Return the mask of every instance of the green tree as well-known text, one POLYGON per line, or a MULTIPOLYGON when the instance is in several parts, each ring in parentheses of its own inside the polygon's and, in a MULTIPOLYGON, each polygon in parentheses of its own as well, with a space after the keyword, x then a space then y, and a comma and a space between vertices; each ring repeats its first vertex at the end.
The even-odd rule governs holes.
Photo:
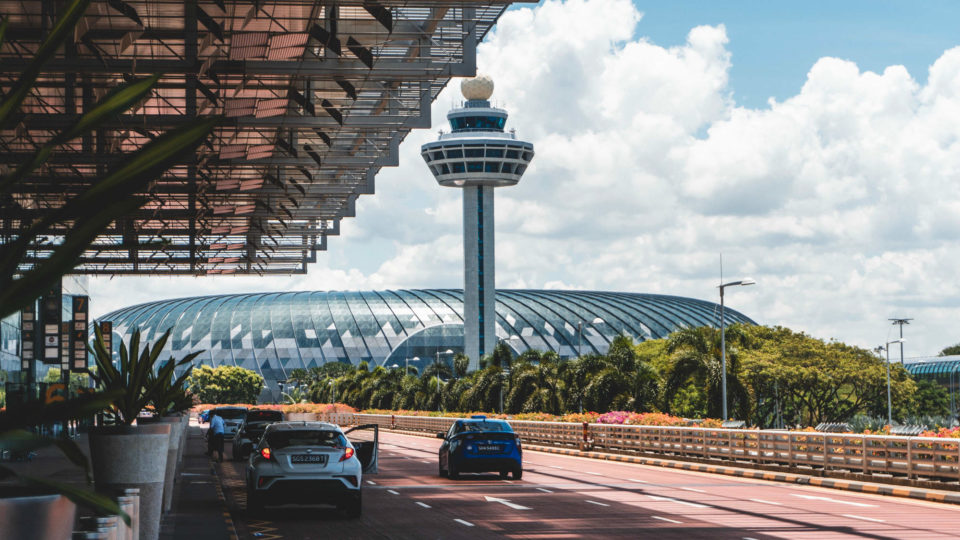
MULTIPOLYGON (((683 328, 673 333, 668 337, 666 350, 670 357, 671 362, 664 387, 664 406, 667 412, 672 411, 675 399, 680 389, 692 381, 703 390, 706 398, 706 409, 696 416, 705 415, 714 418, 722 417, 722 385, 721 338, 719 330, 708 326, 683 328)), ((743 420, 749 416, 749 399, 746 390, 739 377, 739 348, 743 335, 743 325, 732 325, 726 329, 727 360, 727 397, 728 413, 732 412, 743 420)))
POLYGON ((950 403, 948 390, 943 386, 929 379, 920 379, 916 381, 916 390, 913 396, 910 414, 917 416, 946 416, 950 414, 950 403))
POLYGON ((196 394, 202 403, 220 404, 237 403, 244 403, 255 404, 264 386, 264 379, 254 371, 234 366, 220 366, 216 368, 204 365, 195 368, 188 379, 188 384, 192 393, 196 394))
POLYGON ((938 356, 945 356, 960 355, 960 343, 946 347, 939 352, 938 356))

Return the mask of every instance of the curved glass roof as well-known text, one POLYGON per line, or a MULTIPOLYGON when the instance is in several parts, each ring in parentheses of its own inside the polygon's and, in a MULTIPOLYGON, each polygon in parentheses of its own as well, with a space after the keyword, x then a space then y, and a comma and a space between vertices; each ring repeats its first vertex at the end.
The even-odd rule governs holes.
MULTIPOLYGON (((461 289, 421 289, 372 291, 312 291, 223 295, 157 301, 117 310, 100 318, 113 322, 115 345, 139 327, 145 340, 153 341, 169 328, 174 329, 162 357, 203 350, 197 361, 212 366, 235 365, 258 371, 268 382, 286 379, 291 369, 316 367, 331 362, 410 365, 422 368, 436 360, 449 362, 451 355, 444 351, 463 351, 463 295, 461 289)), ((719 304, 678 296, 590 291, 532 290, 497 290, 496 335, 518 354, 529 349, 556 351, 562 358, 606 351, 612 339, 623 332, 638 341, 663 337, 683 326, 718 325, 719 304)), ((725 314, 729 323, 755 321, 728 307, 725 314)))

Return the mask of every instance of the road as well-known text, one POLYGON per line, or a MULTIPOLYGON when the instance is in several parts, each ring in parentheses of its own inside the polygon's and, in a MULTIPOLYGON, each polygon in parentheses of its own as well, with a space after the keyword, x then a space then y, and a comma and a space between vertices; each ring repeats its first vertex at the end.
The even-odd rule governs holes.
POLYGON ((787 484, 524 451, 525 471, 521 481, 501 480, 495 475, 464 475, 457 481, 437 476, 437 450, 440 440, 381 432, 380 474, 364 476, 364 517, 351 520, 326 507, 284 507, 267 510, 266 520, 246 517, 241 462, 225 462, 219 466, 227 502, 240 538, 535 538, 624 537, 733 539, 737 540, 783 538, 947 539, 960 537, 960 509, 955 506, 787 484))

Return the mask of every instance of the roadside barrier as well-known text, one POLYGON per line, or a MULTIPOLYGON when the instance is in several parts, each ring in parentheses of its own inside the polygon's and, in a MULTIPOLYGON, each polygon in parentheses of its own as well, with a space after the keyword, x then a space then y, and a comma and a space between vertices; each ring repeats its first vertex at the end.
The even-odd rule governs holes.
MULTIPOLYGON (((841 473, 869 475, 872 481, 900 483, 901 479, 946 483, 956 489, 960 480, 960 439, 768 430, 546 422, 509 421, 524 444, 529 444, 614 453, 671 456, 687 459, 749 464, 766 469, 818 471, 823 474, 841 473)), ((339 413, 323 416, 324 420, 344 425, 374 423, 386 429, 426 433, 446 432, 457 418, 339 413)))

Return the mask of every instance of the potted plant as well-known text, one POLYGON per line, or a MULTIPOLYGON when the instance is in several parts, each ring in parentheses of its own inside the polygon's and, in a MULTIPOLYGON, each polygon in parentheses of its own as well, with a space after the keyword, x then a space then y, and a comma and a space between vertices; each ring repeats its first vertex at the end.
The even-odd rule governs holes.
POLYGON ((141 348, 139 331, 134 332, 128 346, 121 341, 119 349, 119 362, 115 366, 112 356, 105 346, 99 327, 95 326, 95 339, 89 349, 95 359, 97 370, 94 378, 101 390, 116 393, 105 415, 106 425, 90 430, 89 441, 95 483, 98 491, 111 492, 126 488, 140 488, 140 539, 154 540, 158 538, 171 429, 172 425, 162 423, 133 425, 137 418, 158 392, 163 381, 176 366, 177 362, 166 362, 157 377, 152 377, 152 370, 170 334, 169 330, 151 346, 147 343, 141 348))
MULTIPOLYGON (((69 538, 74 527, 76 505, 86 506, 103 515, 117 514, 129 524, 131 518, 121 511, 116 501, 101 494, 72 485, 40 477, 22 474, 15 463, 0 465, 0 480, 9 481, 0 488, 0 515, 5 516, 0 522, 0 538, 69 538)), ((112 397, 101 393, 84 396, 59 403, 49 404, 33 402, 0 412, 0 448, 14 454, 28 453, 49 446, 55 446, 74 464, 84 470, 88 483, 91 483, 89 462, 78 446, 71 439, 55 439, 37 434, 30 430, 33 426, 86 418, 104 409, 112 397)))
POLYGON ((140 416, 137 420, 138 425, 157 423, 169 424, 171 428, 163 492, 163 511, 167 513, 171 509, 175 475, 179 459, 181 447, 183 443, 184 426, 181 413, 192 406, 192 397, 185 391, 185 383, 192 370, 192 366, 175 379, 175 368, 190 364, 200 351, 188 355, 178 362, 172 358, 155 374, 152 370, 148 373, 146 386, 155 389, 147 404, 153 407, 155 416, 149 417, 140 416))

